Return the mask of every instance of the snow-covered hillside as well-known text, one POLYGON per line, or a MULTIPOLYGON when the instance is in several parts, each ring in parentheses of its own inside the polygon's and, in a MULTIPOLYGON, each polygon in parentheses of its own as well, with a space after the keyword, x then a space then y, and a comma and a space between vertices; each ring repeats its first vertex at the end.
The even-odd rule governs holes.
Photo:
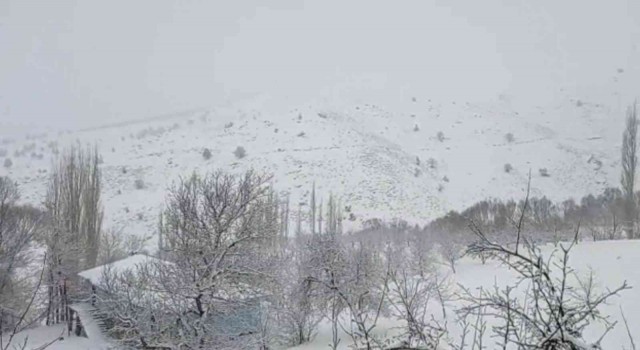
MULTIPOLYGON (((152 235, 168 187, 182 176, 221 168, 233 172, 252 169, 274 173, 273 183, 279 191, 291 194, 291 207, 296 211, 298 203, 306 204, 313 181, 322 197, 335 193, 356 217, 352 227, 369 218, 400 218, 418 223, 424 223, 450 210, 458 210, 487 197, 520 198, 530 169, 534 196, 545 195, 557 201, 599 192, 607 186, 616 186, 619 178, 619 147, 625 106, 617 103, 614 93, 599 100, 584 100, 559 90, 557 99, 544 105, 520 108, 506 94, 493 101, 475 103, 459 100, 430 100, 428 96, 406 94, 385 99, 378 103, 359 99, 314 103, 280 111, 268 107, 269 99, 242 102, 242 107, 212 108, 76 132, 40 134, 28 137, 6 137, 2 146, 13 163, 11 167, 0 167, 0 175, 8 175, 20 184, 24 202, 39 204, 44 198, 49 168, 55 157, 54 150, 70 143, 97 144, 104 160, 102 167, 104 178, 103 202, 106 214, 106 227, 138 235, 152 235), (240 160, 233 153, 238 146, 246 148, 246 156, 240 160), (202 156, 206 147, 213 156, 207 160, 202 156), (136 179, 144 182, 144 189, 135 188, 136 179), (505 164, 510 164, 514 169, 506 173, 505 164), (539 174, 546 167, 549 177, 539 174)), ((623 78, 625 73, 613 70, 612 77, 623 78)))

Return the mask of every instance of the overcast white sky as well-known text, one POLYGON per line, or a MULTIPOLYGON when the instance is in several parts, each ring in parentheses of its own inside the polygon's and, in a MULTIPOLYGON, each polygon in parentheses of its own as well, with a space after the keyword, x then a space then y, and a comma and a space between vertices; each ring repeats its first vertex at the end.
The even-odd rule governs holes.
POLYGON ((560 85, 589 86, 611 78, 612 72, 640 59, 640 1, 634 0, 453 0, 449 1, 425 0, 378 1, 374 0, 298 0, 266 1, 70 0, 1 0, 0 5, 0 119, 5 125, 48 124, 64 127, 80 127, 220 104, 224 99, 263 94, 301 101, 332 91, 359 90, 409 91, 414 94, 465 99, 488 99, 502 92, 534 94, 542 99, 560 85))

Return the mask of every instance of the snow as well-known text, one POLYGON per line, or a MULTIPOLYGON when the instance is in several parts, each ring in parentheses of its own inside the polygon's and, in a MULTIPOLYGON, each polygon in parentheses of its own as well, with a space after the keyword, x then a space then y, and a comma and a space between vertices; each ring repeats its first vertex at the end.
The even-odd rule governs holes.
POLYGON ((127 271, 134 272, 139 267, 146 264, 159 262, 159 259, 143 254, 135 254, 117 261, 80 272, 78 275, 90 281, 94 285, 98 286, 102 283, 102 279, 107 272, 115 274, 120 274, 127 271))
MULTIPOLYGON (((626 241, 581 242, 571 251, 570 266, 576 269, 579 276, 584 277, 590 272, 594 272, 597 290, 613 289, 619 286, 626 280, 632 289, 624 291, 601 308, 601 312, 610 317, 610 321, 618 323, 614 329, 605 337, 601 344, 603 349, 614 349, 631 348, 622 317, 621 309, 627 319, 630 331, 636 341, 640 333, 640 301, 637 290, 640 286, 640 255, 640 240, 626 241)), ((444 267, 441 272, 448 274, 453 286, 461 285, 471 290, 477 290, 477 288, 492 289, 495 283, 503 287, 515 280, 514 272, 492 263, 482 264, 481 262, 465 258, 456 267, 457 273, 453 274, 444 267)), ((304 350, 326 349, 331 340, 331 329, 325 321, 321 326, 315 339, 311 342, 291 349, 304 350)), ((385 336, 396 334, 401 323, 393 319, 384 318, 376 329, 378 335, 385 336)), ((449 329, 453 336, 459 333, 453 316, 455 309, 461 305, 455 301, 446 302, 449 329)), ((588 344, 598 340, 604 329, 590 324, 585 330, 584 339, 588 344)), ((485 342, 489 349, 495 340, 490 338, 491 323, 489 320, 485 342)), ((349 349, 350 341, 347 335, 341 334, 342 339, 340 349, 349 349)), ((435 318, 440 319, 441 309, 437 304, 432 310, 435 318)), ((549 245, 542 248, 543 254, 549 254, 553 248, 549 245)))
POLYGON ((12 341, 8 349, 21 348, 26 338, 26 346, 25 350, 36 350, 47 344, 52 343, 46 350, 105 350, 110 348, 108 343, 88 338, 75 336, 75 334, 67 335, 66 323, 52 326, 43 326, 27 330, 17 334, 12 341))

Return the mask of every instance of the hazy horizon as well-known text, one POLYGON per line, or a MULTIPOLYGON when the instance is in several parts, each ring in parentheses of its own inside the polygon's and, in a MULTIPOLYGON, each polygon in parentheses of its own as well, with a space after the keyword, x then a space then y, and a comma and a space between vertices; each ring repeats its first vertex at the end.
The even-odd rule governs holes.
MULTIPOLYGON (((3 48, 0 63, 0 120, 4 129, 43 126, 74 129, 215 105, 261 94, 292 104, 320 98, 386 98, 390 94, 487 101, 505 93, 540 101, 551 98, 563 87, 591 93, 623 68, 631 78, 640 76, 638 69, 628 66, 640 58, 640 3, 622 0, 601 3, 594 1, 539 2, 469 1, 406 1, 401 4, 376 1, 337 2, 283 1, 276 6, 248 2, 189 2, 59 1, 55 2, 7 0, 0 5, 0 42, 3 48)), ((622 105, 635 94, 630 91, 623 91, 622 105)))

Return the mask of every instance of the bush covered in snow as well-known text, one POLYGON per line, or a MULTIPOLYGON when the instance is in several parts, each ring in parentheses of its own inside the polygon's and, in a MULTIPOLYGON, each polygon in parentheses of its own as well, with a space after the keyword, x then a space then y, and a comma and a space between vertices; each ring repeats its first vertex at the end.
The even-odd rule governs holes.
POLYGON ((205 148, 202 154, 203 158, 206 160, 207 160, 211 159, 212 155, 212 154, 209 148, 205 148))
POLYGON ((246 155, 246 151, 244 147, 240 146, 239 146, 234 150, 233 154, 234 154, 236 158, 241 159, 245 157, 246 155))
POLYGON ((134 188, 138 190, 141 190, 145 188, 146 187, 145 182, 141 179, 136 179, 134 182, 134 188))
POLYGON ((510 133, 505 134, 505 139, 507 143, 513 143, 515 140, 515 138, 513 134, 509 132, 510 133))

